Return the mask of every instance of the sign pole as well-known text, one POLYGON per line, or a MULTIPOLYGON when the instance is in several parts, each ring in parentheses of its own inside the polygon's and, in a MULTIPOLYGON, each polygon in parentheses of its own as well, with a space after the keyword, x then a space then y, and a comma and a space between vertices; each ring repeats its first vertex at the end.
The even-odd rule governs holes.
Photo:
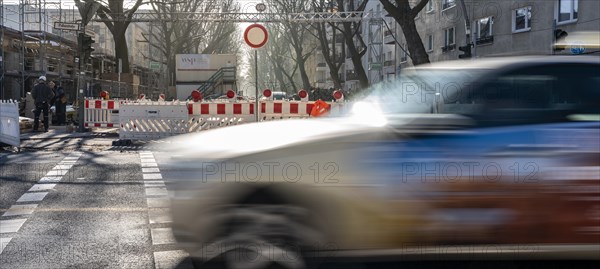
MULTIPOLYGON (((79 98, 78 99, 79 106, 78 111, 78 126, 79 132, 85 132, 84 121, 84 104, 85 106, 83 84, 81 73, 82 73, 82 69, 85 70, 84 54, 83 49, 83 44, 79 44, 79 61, 78 76, 77 89, 79 98)), ((82 21, 81 27, 82 31, 80 32, 85 33, 86 24, 82 21)))
POLYGON ((256 122, 259 122, 259 110, 260 112, 259 103, 259 95, 258 76, 258 50, 256 49, 254 50, 255 58, 255 91, 256 107, 255 112, 256 118, 256 122))
POLYGON ((120 57, 118 60, 118 95, 120 99, 122 99, 121 92, 121 79, 122 65, 122 61, 120 57))

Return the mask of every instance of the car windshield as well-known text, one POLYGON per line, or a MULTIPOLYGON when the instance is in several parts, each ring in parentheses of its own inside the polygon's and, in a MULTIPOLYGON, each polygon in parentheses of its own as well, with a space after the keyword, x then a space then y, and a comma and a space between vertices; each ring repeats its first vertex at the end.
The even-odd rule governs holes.
POLYGON ((366 101, 376 103, 384 114, 421 113, 435 113, 439 112, 437 108, 434 104, 447 103, 465 94, 469 94, 470 86, 476 78, 486 72, 485 70, 463 69, 430 69, 423 68, 406 70, 397 80, 383 82, 373 86, 363 99, 366 101))

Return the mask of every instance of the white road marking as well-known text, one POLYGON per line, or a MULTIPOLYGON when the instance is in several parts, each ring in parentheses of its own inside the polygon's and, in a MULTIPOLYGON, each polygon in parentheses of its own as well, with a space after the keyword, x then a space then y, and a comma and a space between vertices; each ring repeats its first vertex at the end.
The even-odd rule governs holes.
POLYGON ((14 205, 9 208, 2 216, 3 217, 13 216, 20 215, 27 215, 32 214, 35 209, 37 206, 37 204, 26 204, 22 205, 14 205))
POLYGON ((69 165, 64 164, 66 165, 60 165, 60 164, 56 166, 52 169, 55 170, 68 170, 74 165, 69 164, 69 165))
POLYGON ((145 188, 146 196, 168 196, 168 192, 166 188, 145 188))
POLYGON ((144 181, 144 186, 147 187, 165 187, 164 181, 144 181))
POLYGON ((147 204, 149 208, 166 208, 170 207, 170 203, 168 198, 147 198, 147 204))
POLYGON ((58 182, 63 179, 61 178, 63 177, 42 177, 39 181, 39 183, 52 182, 58 182))
POLYGON ((12 219, 10 220, 0 220, 0 234, 3 233, 13 233, 18 232, 21 227, 25 222, 28 219, 12 219))
MULTIPOLYGON (((83 154, 82 152, 73 152, 70 156, 66 157, 59 163, 33 186, 17 200, 17 203, 25 202, 42 201, 49 192, 39 192, 50 190, 54 188, 57 184, 43 184, 48 182, 53 183, 61 181, 63 176, 67 173, 83 154)), ((20 218, 18 219, 0 220, 0 234, 9 233, 17 233, 27 220, 27 218, 20 218)), ((7 217, 19 215, 32 215, 38 205, 36 204, 18 204, 10 207, 1 217, 7 217)), ((12 239, 12 238, 0 238, 0 255, 12 239)))
POLYGON ((12 239, 13 238, 0 238, 0 254, 1 254, 6 246, 12 239))
POLYGON ((49 171, 46 175, 47 176, 63 176, 69 171, 67 170, 53 170, 49 171))
POLYGON ((158 173, 161 171, 157 168, 142 168, 142 173, 158 173))
POLYGON ((162 175, 159 173, 150 173, 146 174, 143 174, 143 179, 146 180, 153 180, 162 179, 162 175))
POLYGON ((188 253, 182 250, 175 250, 173 251, 166 251, 154 252, 154 256, 155 266, 156 269, 169 269, 174 268, 189 269, 193 269, 194 267, 190 259, 188 259, 188 253))
POLYGON ((47 191, 52 189, 57 185, 55 184, 36 184, 32 186, 28 191, 29 192, 43 191, 47 191))
POLYGON ((141 162, 144 163, 154 163, 157 162, 153 159, 155 158, 147 159, 141 158, 141 162))
POLYGON ((152 242, 153 245, 172 244, 176 242, 173 236, 172 229, 170 228, 152 228, 150 232, 151 232, 152 242))
POLYGON ((171 223, 172 221, 169 211, 165 208, 150 208, 148 214, 149 218, 149 222, 150 224, 159 223, 171 223))
POLYGON ((18 203, 21 202, 35 202, 43 200, 44 198, 48 193, 49 192, 37 192, 35 193, 26 193, 21 196, 17 201, 18 203))
POLYGON ((141 163, 141 166, 142 168, 147 167, 156 167, 158 166, 157 163, 153 162, 155 163, 141 163))

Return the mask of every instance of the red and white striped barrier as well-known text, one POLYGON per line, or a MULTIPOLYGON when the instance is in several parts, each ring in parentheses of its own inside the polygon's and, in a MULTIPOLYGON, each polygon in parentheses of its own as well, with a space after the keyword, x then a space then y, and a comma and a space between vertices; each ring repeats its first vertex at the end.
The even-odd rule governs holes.
POLYGON ((85 100, 84 109, 84 127, 117 127, 119 123, 119 112, 120 104, 126 101, 104 100, 97 100, 89 99, 85 100))
MULTIPOLYGON (((309 118, 314 105, 314 101, 298 101, 264 100, 260 102, 257 110, 255 101, 233 101, 229 100, 196 102, 188 101, 161 101, 156 102, 140 100, 99 100, 87 99, 85 103, 84 112, 84 127, 119 127, 120 139, 154 139, 182 133, 189 133, 227 126, 255 122, 258 111, 260 117, 259 121, 266 121, 284 119, 309 118), (128 116, 123 118, 125 110, 128 116), (180 115, 183 111, 185 117, 180 115)), ((325 115, 334 116, 342 115, 349 105, 342 102, 328 102, 331 110, 325 115)))
POLYGON ((228 103, 225 102, 209 103, 187 103, 189 122, 189 132, 196 132, 225 126, 236 125, 255 121, 255 103, 246 101, 242 102, 228 103))

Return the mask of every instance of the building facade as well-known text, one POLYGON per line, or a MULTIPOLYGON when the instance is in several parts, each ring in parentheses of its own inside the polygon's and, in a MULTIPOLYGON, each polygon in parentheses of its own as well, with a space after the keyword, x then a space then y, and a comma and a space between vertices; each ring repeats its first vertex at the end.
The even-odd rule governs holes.
MULTIPOLYGON (((418 32, 431 62, 458 60, 460 55, 465 53, 458 48, 472 43, 472 59, 484 57, 530 55, 572 54, 571 50, 555 51, 553 47, 556 37, 557 30, 568 34, 583 31, 600 32, 600 0, 506 0, 498 1, 476 0, 464 0, 464 9, 461 0, 430 0, 415 19, 418 32), (470 30, 467 36, 467 22, 470 30)), ((367 73, 370 85, 386 80, 391 80, 400 74, 402 69, 413 65, 410 57, 409 48, 400 26, 388 15, 378 0, 368 1, 365 11, 367 19, 362 24, 361 33, 368 51, 362 59, 362 64, 367 73)), ((351 60, 347 59, 344 66, 345 72, 343 89, 351 91, 359 87, 351 60)), ((329 86, 331 79, 323 59, 315 68, 317 76, 317 85, 329 86)))
MULTIPOLYGON (((459 55, 464 53, 457 48, 473 43, 472 52, 472 58, 502 56, 533 55, 549 55, 559 53, 569 53, 568 51, 558 52, 554 51, 553 46, 556 40, 555 30, 561 30, 567 33, 572 33, 582 31, 600 32, 600 1, 594 0, 512 0, 502 1, 464 0, 465 8, 461 5, 461 0, 431 0, 416 18, 417 28, 429 56, 431 62, 454 60, 459 59, 459 55), (466 25, 467 21, 470 27, 471 35, 467 36, 466 25)), ((395 67, 398 74, 401 69, 412 65, 411 59, 401 52, 395 60, 400 64, 395 67)), ((401 44, 405 44, 405 40, 400 27, 396 27, 395 33, 401 44)))
MULTIPOLYGON (((77 32, 54 28, 55 21, 73 23, 81 18, 76 8, 64 9, 59 2, 31 1, 31 3, 22 4, 2 5, 1 21, 2 26, 0 35, 2 46, 0 60, 1 66, 0 99, 20 99, 32 88, 39 76, 44 75, 49 79, 59 82, 65 89, 70 101, 75 101, 79 66, 78 57, 77 32)), ((165 62, 159 53, 153 52, 143 35, 151 30, 147 24, 139 23, 131 23, 126 32, 132 74, 123 77, 119 84, 117 71, 118 62, 115 58, 114 41, 110 32, 104 23, 90 22, 86 28, 86 33, 95 40, 90 62, 80 68, 86 74, 81 76, 84 81, 84 96, 97 96, 100 91, 107 90, 113 95, 128 98, 135 97, 139 93, 145 93, 148 97, 157 98, 160 93, 165 92, 167 83, 162 77, 165 62), (155 55, 152 60, 150 55, 155 55)))

